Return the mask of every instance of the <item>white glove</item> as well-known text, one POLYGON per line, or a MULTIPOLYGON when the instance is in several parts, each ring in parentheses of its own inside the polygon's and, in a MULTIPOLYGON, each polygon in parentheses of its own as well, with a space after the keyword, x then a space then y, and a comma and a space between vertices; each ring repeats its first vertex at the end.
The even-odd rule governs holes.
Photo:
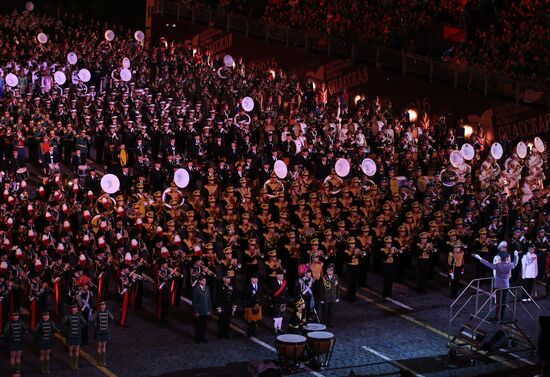
POLYGON ((517 257, 519 254, 518 250, 515 250, 514 253, 515 256, 517 257))
POLYGON ((451 280, 454 280, 454 273, 450 273, 450 276, 451 280))
POLYGON ((477 255, 479 254, 474 254, 474 257, 479 260, 481 260, 481 256, 477 255))
POLYGON ((336 303, 339 303, 340 300, 338 299, 336 299, 336 303))
POLYGON ((221 313, 222 310, 221 307, 219 307, 216 309, 218 313, 221 313))

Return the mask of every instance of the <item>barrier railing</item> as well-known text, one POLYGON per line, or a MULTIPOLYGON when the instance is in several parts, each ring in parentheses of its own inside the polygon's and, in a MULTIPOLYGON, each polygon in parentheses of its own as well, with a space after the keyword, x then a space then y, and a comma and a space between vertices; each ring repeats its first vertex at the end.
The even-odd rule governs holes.
POLYGON ((550 109, 550 86, 515 79, 498 72, 491 72, 480 69, 452 63, 433 60, 423 56, 381 46, 365 45, 356 41, 339 39, 325 33, 290 28, 284 25, 268 23, 261 19, 250 19, 240 15, 235 15, 225 12, 222 8, 210 9, 192 5, 190 1, 176 0, 155 0, 155 14, 176 16, 178 20, 183 19, 189 20, 193 23, 203 23, 230 31, 244 33, 247 37, 252 36, 266 39, 265 40, 313 51, 325 53, 331 56, 339 56, 358 61, 374 63, 379 67, 383 66, 399 70, 405 75, 409 73, 424 77, 431 81, 440 81, 450 83, 456 87, 478 91, 486 95, 494 94, 514 99, 516 103, 542 105, 550 109))

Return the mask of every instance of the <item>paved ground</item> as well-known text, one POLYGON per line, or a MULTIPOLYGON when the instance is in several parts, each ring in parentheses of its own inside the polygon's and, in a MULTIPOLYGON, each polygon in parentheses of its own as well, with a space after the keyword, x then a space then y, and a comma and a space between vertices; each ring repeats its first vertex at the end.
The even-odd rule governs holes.
MULTIPOLYGON (((370 288, 361 289, 356 302, 341 301, 336 310, 337 326, 332 330, 336 337, 336 345, 330 367, 315 374, 304 370, 297 370, 292 374, 299 377, 312 376, 348 376, 352 370, 359 375, 398 375, 401 369, 410 369, 415 375, 430 376, 473 376, 527 366, 537 359, 523 352, 515 352, 515 356, 504 355, 491 359, 482 357, 475 366, 469 366, 470 358, 460 357, 450 360, 447 355, 448 335, 457 329, 448 325, 448 305, 450 301, 447 297, 443 277, 439 278, 429 294, 419 295, 408 286, 400 285, 395 286, 394 302, 383 300, 377 290, 381 287, 381 277, 372 273, 369 278, 370 288)), ((230 340, 219 340, 215 338, 215 320, 209 323, 208 344, 195 345, 188 302, 182 301, 181 307, 172 309, 168 323, 159 324, 155 319, 153 294, 148 290, 142 311, 129 314, 130 329, 113 328, 113 339, 109 346, 108 368, 99 368, 95 362, 95 352, 93 344, 83 346, 84 354, 79 372, 72 372, 67 367, 64 347, 60 339, 53 352, 52 372, 57 376, 167 376, 227 376, 246 375, 247 362, 251 360, 275 360, 276 356, 269 318, 265 318, 257 338, 247 339, 241 329, 245 326, 239 314, 235 320, 230 340)), ((31 343, 24 353, 23 376, 38 376, 37 358, 31 343)), ((536 333, 536 326, 529 322, 526 315, 520 314, 521 321, 533 337, 536 333)), ((550 313, 550 300, 542 299, 538 301, 545 313, 550 313)), ((6 359, 0 365, 0 375, 8 375, 6 359)), ((111 307, 118 308, 118 302, 112 302, 111 307)))

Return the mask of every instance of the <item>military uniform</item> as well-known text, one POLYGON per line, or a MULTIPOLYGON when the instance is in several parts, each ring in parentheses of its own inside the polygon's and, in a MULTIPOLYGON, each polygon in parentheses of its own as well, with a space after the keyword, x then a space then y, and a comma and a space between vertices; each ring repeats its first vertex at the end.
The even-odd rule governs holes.
POLYGON ((231 320, 236 308, 235 301, 235 292, 229 275, 224 275, 224 282, 216 289, 215 306, 218 312, 219 317, 218 322, 218 338, 229 338, 228 333, 231 320))
POLYGON ((382 254, 384 258, 383 263, 383 298, 392 297, 392 292, 395 275, 395 257, 398 253, 398 250, 392 245, 393 239, 389 236, 384 238, 385 245, 382 249, 382 254))
POLYGON ((453 299, 457 297, 460 284, 460 278, 464 272, 464 253, 462 249, 462 241, 455 241, 453 245, 453 251, 449 252, 448 258, 448 262, 450 282, 450 291, 449 296, 453 299))
MULTIPOLYGON (((333 316, 334 304, 338 303, 340 299, 340 291, 337 276, 333 274, 329 275, 325 273, 319 281, 319 298, 318 300, 320 305, 321 319, 323 323, 330 327, 334 327, 333 316)), ((327 269, 334 269, 334 265, 332 264, 327 267, 327 269)))

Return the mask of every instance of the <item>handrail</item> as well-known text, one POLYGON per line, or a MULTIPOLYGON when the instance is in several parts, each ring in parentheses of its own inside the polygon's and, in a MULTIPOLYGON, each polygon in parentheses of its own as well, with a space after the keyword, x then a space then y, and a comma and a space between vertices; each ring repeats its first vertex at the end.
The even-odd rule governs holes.
POLYGON ((154 11, 161 14, 168 13, 189 19, 193 22, 206 22, 212 26, 217 26, 230 31, 244 32, 241 28, 231 26, 241 24, 245 21, 244 33, 248 38, 250 34, 270 40, 308 49, 325 52, 329 55, 338 55, 357 60, 365 61, 401 70, 403 74, 411 73, 428 78, 431 83, 434 79, 453 83, 455 87, 464 87, 469 90, 474 89, 486 95, 490 93, 515 99, 516 104, 522 103, 527 105, 536 104, 546 106, 550 109, 550 86, 516 79, 499 72, 489 71, 467 66, 433 60, 427 57, 389 48, 385 46, 374 46, 352 41, 334 38, 329 34, 320 32, 294 29, 287 26, 269 23, 262 19, 251 19, 241 15, 233 15, 222 9, 209 9, 186 2, 170 0, 158 0, 154 11), (361 54, 361 51, 371 51, 376 48, 376 54, 361 54), (390 59, 384 55, 400 56, 400 59, 390 59), (297 40, 290 40, 291 35, 297 40), (384 50, 389 54, 381 54, 384 50), (208 18, 203 17, 208 13, 208 18), (199 13, 202 17, 196 17, 199 13))
MULTIPOLYGON (((520 286, 516 286, 512 287, 506 288, 501 288, 495 289, 492 293, 475 313, 473 317, 481 320, 473 329, 473 332, 475 332, 480 328, 483 323, 490 323, 487 318, 493 313, 493 305, 492 307, 493 300, 496 300, 496 296, 498 292, 502 292, 506 291, 510 293, 514 298, 513 303, 513 308, 511 308, 509 304, 509 299, 506 303, 506 308, 512 311, 513 315, 512 317, 512 321, 515 321, 516 317, 516 312, 518 300, 517 295, 513 292, 518 291, 523 295, 526 295, 536 307, 537 310, 540 314, 540 307, 533 299, 530 294, 526 291, 524 287, 520 286), (491 304, 486 314, 482 318, 479 314, 483 311, 487 304, 491 304)), ((521 306, 528 314, 534 322, 538 325, 538 321, 524 305, 520 300, 521 306)))
POLYGON ((479 302, 478 297, 484 295, 490 295, 493 291, 493 284, 494 280, 491 276, 491 278, 480 278, 471 280, 470 282, 453 302, 449 307, 450 311, 449 324, 450 326, 454 320, 470 302, 473 297, 477 298, 476 299, 475 312, 477 312, 479 302), (455 306, 459 301, 466 293, 470 289, 475 289, 475 294, 469 297, 463 305, 453 314, 453 310, 455 306), (483 291, 480 287, 482 281, 490 281, 490 292, 483 291), (473 287, 474 283, 477 286, 473 287))

